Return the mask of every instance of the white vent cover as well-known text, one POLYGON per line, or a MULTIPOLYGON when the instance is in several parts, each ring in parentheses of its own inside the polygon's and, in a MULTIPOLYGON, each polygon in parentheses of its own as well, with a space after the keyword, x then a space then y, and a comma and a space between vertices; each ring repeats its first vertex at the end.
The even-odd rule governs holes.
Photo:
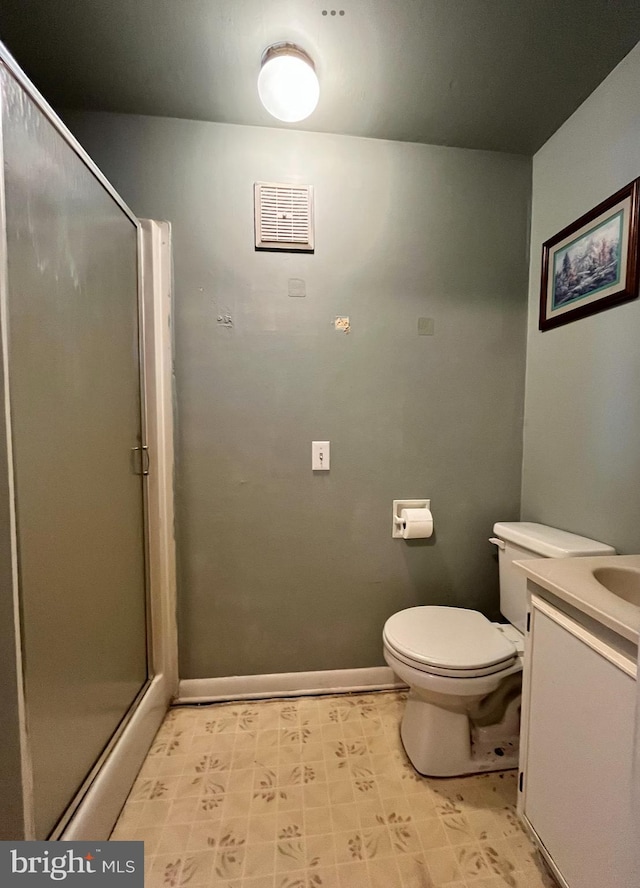
POLYGON ((254 185, 255 209, 255 249, 314 252, 313 204, 313 187, 309 185, 292 185, 260 182, 254 185))

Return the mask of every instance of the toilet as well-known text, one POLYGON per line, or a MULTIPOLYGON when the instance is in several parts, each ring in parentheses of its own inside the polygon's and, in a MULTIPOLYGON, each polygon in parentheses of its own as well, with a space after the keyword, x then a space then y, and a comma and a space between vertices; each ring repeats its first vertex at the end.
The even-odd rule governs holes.
POLYGON ((454 607, 432 606, 413 607, 396 613, 386 621, 383 632, 383 649, 386 662, 410 689, 401 725, 401 737, 406 753, 417 771, 424 775, 441 777, 515 768, 518 764, 521 686, 526 616, 526 576, 512 564, 520 560, 536 558, 560 558, 616 554, 611 546, 537 523, 504 522, 493 525, 494 537, 489 540, 498 547, 501 612, 508 624, 492 623, 478 611, 454 607))

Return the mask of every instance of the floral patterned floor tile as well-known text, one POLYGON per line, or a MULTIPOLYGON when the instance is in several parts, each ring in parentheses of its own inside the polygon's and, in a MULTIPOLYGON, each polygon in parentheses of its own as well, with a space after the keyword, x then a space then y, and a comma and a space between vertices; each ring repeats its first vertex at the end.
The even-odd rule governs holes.
POLYGON ((459 778, 431 779, 417 774, 404 754, 398 731, 407 694, 400 692, 375 693, 181 707, 170 710, 157 735, 114 830, 112 839, 145 841, 146 888, 388 888, 554 888, 516 816, 516 771, 459 778))

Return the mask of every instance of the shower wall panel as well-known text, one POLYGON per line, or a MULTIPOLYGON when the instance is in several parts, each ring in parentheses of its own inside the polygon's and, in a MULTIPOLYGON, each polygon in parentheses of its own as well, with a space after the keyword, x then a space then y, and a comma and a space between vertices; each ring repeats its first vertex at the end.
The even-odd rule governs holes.
POLYGON ((8 353, 26 719, 31 764, 36 838, 48 837, 147 681, 143 479, 135 470, 132 449, 142 443, 141 423, 137 274, 138 228, 48 118, 6 69, 2 69, 2 142, 5 176, 8 353))

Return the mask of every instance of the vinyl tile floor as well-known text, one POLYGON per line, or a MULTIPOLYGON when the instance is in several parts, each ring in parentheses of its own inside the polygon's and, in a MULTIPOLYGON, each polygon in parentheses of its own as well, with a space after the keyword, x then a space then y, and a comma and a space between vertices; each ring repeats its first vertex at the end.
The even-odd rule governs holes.
POLYGON ((554 884, 545 871, 516 816, 516 771, 509 771, 462 778, 422 778, 407 761, 398 733, 406 695, 403 691, 366 694, 299 698, 172 708, 160 728, 111 838, 145 841, 145 888, 176 888, 202 886, 218 888, 464 888, 553 888, 554 884))

